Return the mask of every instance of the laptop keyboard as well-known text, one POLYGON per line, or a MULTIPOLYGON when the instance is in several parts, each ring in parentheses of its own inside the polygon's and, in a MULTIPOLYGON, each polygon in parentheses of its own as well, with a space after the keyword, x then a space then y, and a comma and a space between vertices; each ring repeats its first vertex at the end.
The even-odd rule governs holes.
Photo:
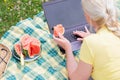
MULTIPOLYGON (((77 31, 75 30, 80 31, 85 31, 85 28, 84 27, 85 25, 82 26, 78 26, 73 28, 68 29, 65 33, 64 36, 71 42, 76 41, 77 38, 81 36, 74 35, 73 32, 73 31, 77 31)), ((88 27, 88 25, 86 25, 87 29, 88 27)))

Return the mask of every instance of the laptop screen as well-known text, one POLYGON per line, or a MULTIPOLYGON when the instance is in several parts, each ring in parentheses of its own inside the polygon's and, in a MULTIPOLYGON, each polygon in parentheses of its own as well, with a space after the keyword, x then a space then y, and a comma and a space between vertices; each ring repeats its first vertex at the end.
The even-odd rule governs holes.
POLYGON ((44 7, 45 14, 49 27, 51 27, 51 28, 56 25, 59 24, 63 24, 64 27, 67 28, 73 27, 79 25, 85 24, 87 23, 85 18, 84 15, 81 4, 81 0, 53 0, 55 1, 48 2, 43 4, 43 9, 44 7))

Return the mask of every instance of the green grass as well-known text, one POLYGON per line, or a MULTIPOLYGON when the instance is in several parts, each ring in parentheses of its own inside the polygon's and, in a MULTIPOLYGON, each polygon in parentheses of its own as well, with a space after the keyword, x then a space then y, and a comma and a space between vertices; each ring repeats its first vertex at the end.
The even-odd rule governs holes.
POLYGON ((31 17, 31 18, 42 10, 42 6, 41 3, 42 5, 42 0, 0 0, 0 39, 2 35, 8 30, 9 30, 10 27, 14 25, 21 20, 25 19, 29 17, 31 17))

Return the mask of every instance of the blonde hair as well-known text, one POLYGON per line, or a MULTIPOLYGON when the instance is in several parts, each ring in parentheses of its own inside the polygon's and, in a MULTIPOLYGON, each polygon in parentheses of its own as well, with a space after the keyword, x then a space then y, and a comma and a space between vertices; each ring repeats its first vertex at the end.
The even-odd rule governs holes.
POLYGON ((117 36, 120 38, 120 25, 118 21, 118 10, 116 6, 115 7, 115 3, 114 0, 82 0, 82 3, 83 9, 90 17, 93 21, 95 21, 98 26, 105 25, 106 25, 107 29, 111 31, 117 36))

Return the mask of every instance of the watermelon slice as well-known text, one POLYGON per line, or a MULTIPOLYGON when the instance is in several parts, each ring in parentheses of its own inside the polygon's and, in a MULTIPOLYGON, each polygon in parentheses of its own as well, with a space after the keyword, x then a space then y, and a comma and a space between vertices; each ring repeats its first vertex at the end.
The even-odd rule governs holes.
POLYGON ((54 36, 58 37, 60 32, 61 35, 63 35, 65 31, 64 27, 60 24, 54 27, 54 33, 53 31, 54 36))
POLYGON ((30 45, 28 50, 29 56, 30 57, 32 58, 33 57, 39 53, 40 51, 40 41, 35 38, 31 38, 31 40, 30 45))
POLYGON ((23 49, 28 50, 29 46, 29 44, 31 41, 31 36, 30 36, 27 34, 26 34, 22 36, 20 40, 21 44, 22 42, 23 49))
MULTIPOLYGON (((41 46, 41 44, 39 40, 35 38, 30 36, 27 34, 26 34, 22 36, 20 40, 21 43, 22 43, 23 51, 23 55, 25 56, 29 56, 31 58, 35 57, 34 56, 39 54, 41 50, 40 46, 41 48, 40 44, 41 46)), ((20 46, 22 45, 19 43, 17 43, 14 45, 15 49, 15 50, 20 57, 20 46)))
POLYGON ((20 49, 21 51, 20 47, 20 43, 16 43, 14 46, 16 52, 20 57, 20 49))

